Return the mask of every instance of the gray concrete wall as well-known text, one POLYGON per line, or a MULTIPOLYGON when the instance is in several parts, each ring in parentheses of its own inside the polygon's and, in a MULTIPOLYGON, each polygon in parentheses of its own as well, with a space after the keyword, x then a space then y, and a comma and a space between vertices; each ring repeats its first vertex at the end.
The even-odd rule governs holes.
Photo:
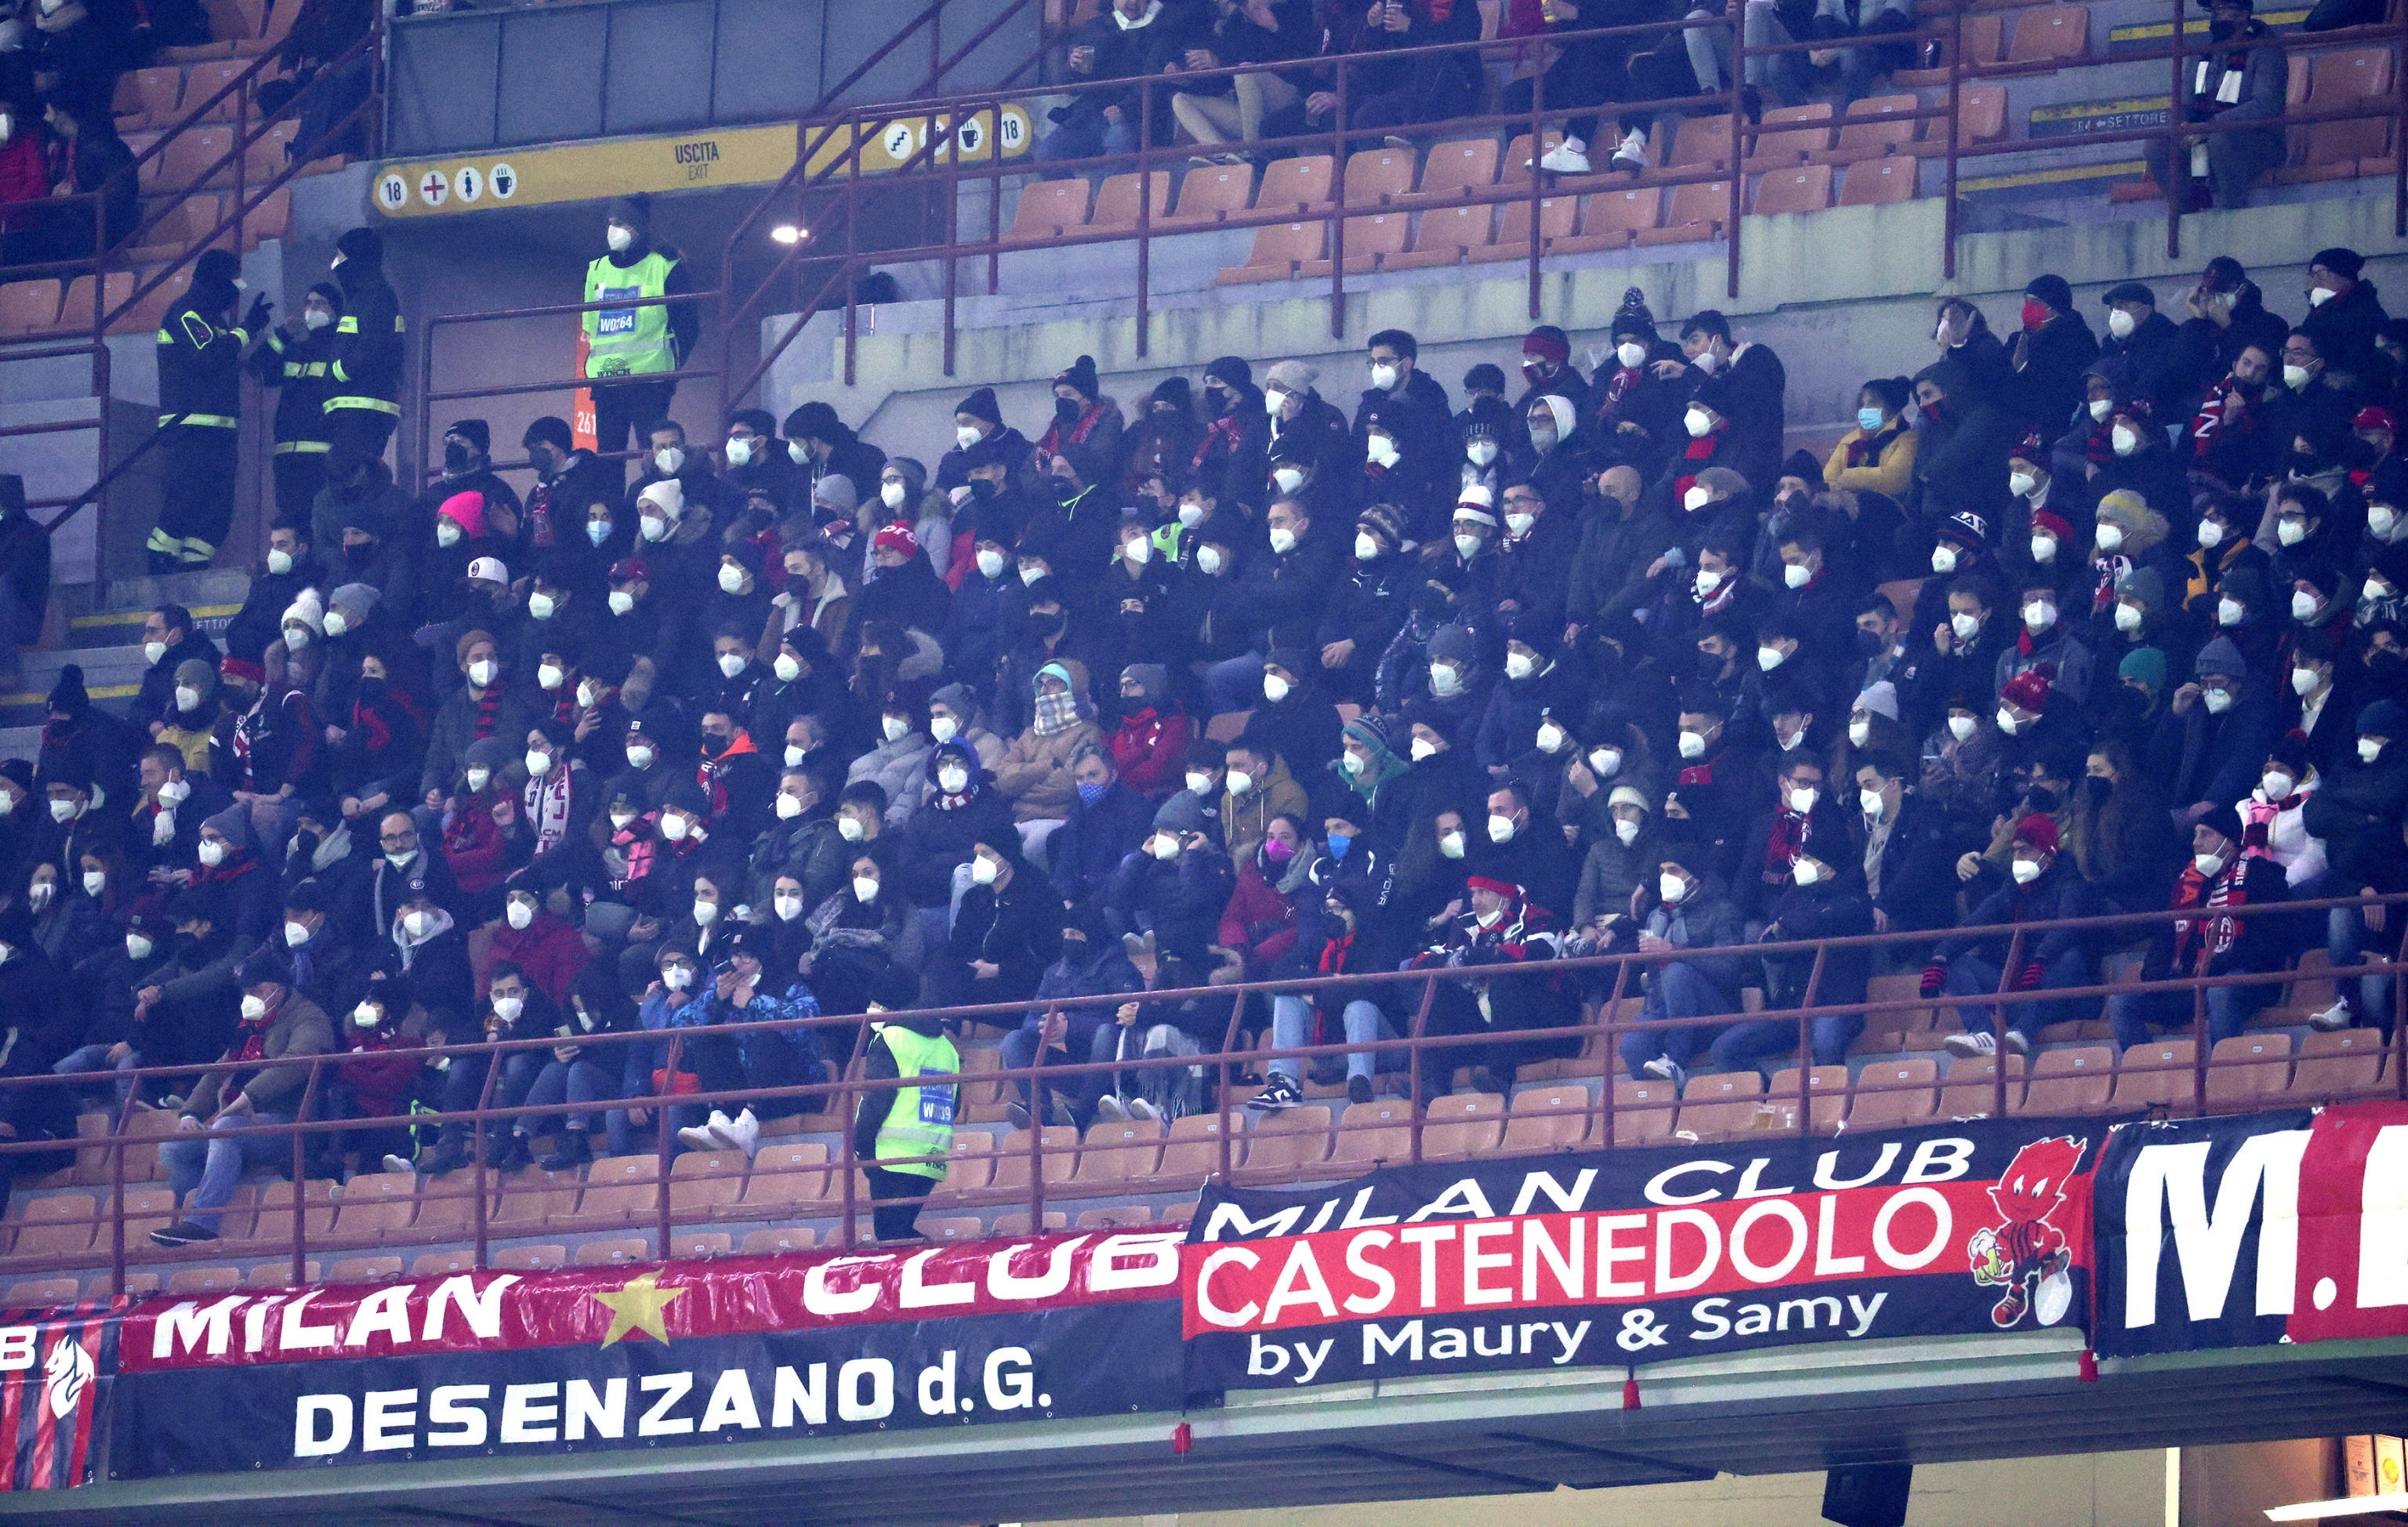
MULTIPOLYGON (((2064 275, 2099 327, 2098 294, 2125 279, 2151 281, 2171 317, 2211 253, 2232 252, 2248 264, 2278 313, 2303 313, 2304 261, 2317 248, 2348 244, 2370 256, 2368 278, 2408 298, 2408 261, 2391 236, 2388 197, 2362 196, 2196 214, 2183 220, 2181 256, 2167 257, 2163 221, 2077 224, 1960 238, 1958 279, 1942 280, 1942 207, 1937 200, 1745 220, 1742 295, 1727 298, 1722 246, 1684 246, 1656 261, 1550 261, 1541 281, 1541 317, 1571 332, 1576 353, 1604 343, 1604 329, 1627 287, 1639 287, 1660 324, 1711 306, 1726 311, 1742 338, 1771 345, 1787 363, 1792 433, 1819 438, 1851 420, 1864 379, 1911 372, 1931 360, 1935 295, 1964 294, 1980 303, 2001 333, 2013 329, 2024 282, 2045 270, 2064 275)), ((1098 286, 1067 276, 1054 293, 964 299, 954 376, 943 375, 942 303, 924 299, 864 310, 853 385, 842 386, 841 315, 818 314, 781 358, 767 386, 773 412, 822 397, 887 451, 924 455, 950 439, 953 405, 975 385, 996 385, 1008 419, 1033 434, 1050 411, 1050 378, 1080 353, 1092 354, 1125 409, 1167 374, 1196 376, 1211 357, 1235 353, 1257 364, 1292 356, 1319 366, 1322 394, 1349 405, 1362 387, 1362 340, 1379 327, 1405 327, 1422 339, 1422 364, 1454 391, 1469 365, 1494 361, 1512 375, 1530 320, 1524 267, 1512 265, 1456 268, 1439 280, 1370 277, 1349 281, 1340 338, 1332 338, 1327 287, 1303 281, 1166 295, 1151 313, 1149 353, 1138 356, 1133 299, 1082 296, 1098 286)), ((764 324, 765 345, 794 322, 790 314, 764 324)))

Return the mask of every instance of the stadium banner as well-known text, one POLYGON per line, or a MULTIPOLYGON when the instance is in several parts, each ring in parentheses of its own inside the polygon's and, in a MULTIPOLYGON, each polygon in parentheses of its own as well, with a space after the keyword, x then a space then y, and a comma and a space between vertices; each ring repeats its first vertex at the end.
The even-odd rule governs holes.
POLYGON ((2103 1357, 2408 1335, 2408 1102, 2373 1102, 2120 1126, 2100 1161, 2094 1185, 2100 1289, 2096 1347, 2103 1357))
POLYGON ((1058 1235, 1017 1241, 515 1274, 487 1271, 383 1284, 146 1300, 121 1318, 99 1478, 131 1480, 205 1473, 686 1446, 1176 1409, 1182 1398, 1176 1291, 1182 1232, 1058 1235))
POLYGON ((1189 1393, 1490 1371, 1621 1367, 1767 1347, 2086 1325, 2088 1318, 2089 1169, 2109 1130, 2102 1119, 1975 1120, 1843 1138, 1766 1137, 1717 1145, 1614 1150, 1379 1170, 1321 1191, 1206 1189, 1182 1258, 1189 1393))

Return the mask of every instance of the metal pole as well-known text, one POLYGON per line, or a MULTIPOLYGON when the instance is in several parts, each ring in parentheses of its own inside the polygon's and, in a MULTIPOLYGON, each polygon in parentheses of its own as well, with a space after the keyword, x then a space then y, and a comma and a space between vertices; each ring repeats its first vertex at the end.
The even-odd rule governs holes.
POLYGON ((861 1068, 870 1032, 870 1026, 867 1020, 857 1024, 853 1047, 839 1079, 838 1115, 839 1121, 840 1152, 838 1165, 842 1174, 842 1245, 849 1248, 858 1245, 858 1199, 856 1177, 862 1168, 853 1147, 853 1123, 857 1106, 853 1080, 855 1071, 861 1068))
POLYGON ((1961 84, 1963 73, 1963 0, 1951 8, 1949 17, 1948 70, 1948 107, 1946 118, 1946 150, 1943 199, 1943 279, 1953 281, 1956 274, 1956 240, 1959 223, 1958 186, 1961 84))
POLYGON ((1041 1232, 1043 1202, 1042 1183, 1045 1133, 1052 1115, 1051 1098, 1041 1074, 1051 1047, 1043 1037, 1054 1019, 1062 1016, 1058 1004, 1049 1003, 1040 1018, 1039 1041, 1027 1082, 1031 1102, 1029 1199, 1031 1234, 1041 1232))
POLYGON ((1528 166, 1529 199, 1529 252, 1526 269, 1526 303, 1528 318, 1535 323, 1541 317, 1541 303, 1539 231, 1542 217, 1541 181, 1544 172, 1540 162, 1544 158, 1543 122, 1544 70, 1533 75, 1530 122, 1530 159, 1528 166))
MULTIPOLYGON (((501 1068, 500 1059, 488 1050, 486 1054, 487 1069, 480 1089, 477 1106, 479 1113, 473 1124, 471 1161, 476 1205, 478 1265, 485 1266, 487 1248, 487 1184, 486 1121, 483 1115, 492 1105, 492 1098, 501 1068)), ((676 1042, 673 1035, 672 1051, 676 1042)))
POLYGON ((1617 966, 1613 987, 1599 1014, 1600 1112, 1603 1133, 1601 1143, 1608 1149, 1612 1146, 1616 1116, 1614 1061, 1616 1054, 1614 1035, 1617 1027, 1618 1006, 1626 988, 1631 962, 1627 958, 1617 966))
POLYGON ((1343 278, 1347 156, 1346 129, 1350 106, 1347 83, 1350 71, 1348 60, 1341 56, 1338 62, 1332 129, 1333 180, 1332 198, 1337 214, 1331 225, 1329 246, 1331 275, 1329 328, 1332 339, 1343 339, 1345 326, 1343 278))
POLYGON ((304 1132, 300 1126, 309 1116, 322 1071, 322 1059, 312 1058, 303 1094, 295 1113, 292 1141, 292 1162, 294 1205, 293 1232, 292 1280, 296 1286, 307 1282, 306 1240, 307 1182, 304 1132))
MULTIPOLYGON (((2005 1042, 2006 1016, 2003 1005, 1995 1005, 1992 1014, 1994 1046, 1992 1059, 1994 1104, 1993 1117, 2003 1118, 2007 1115, 2005 1065, 2009 1049, 2005 1042)), ((2024 938, 2023 930, 2019 929, 2011 935, 2007 957, 2001 970, 1999 994, 2002 997, 2012 987, 2020 960, 2024 938)))
MULTIPOLYGON (((670 1256, 671 1216, 668 1176, 671 1164, 669 1110, 664 1106, 655 1110, 655 1253, 658 1260, 666 1260, 670 1256)), ((681 1031, 672 1030, 666 1080, 670 1089, 674 1088, 678 1056, 682 1037, 681 1031)))
MULTIPOLYGON (((1135 354, 1141 359, 1149 354, 1150 314, 1149 310, 1151 242, 1149 207, 1151 178, 1152 86, 1141 84, 1139 90, 1139 135, 1136 162, 1139 188, 1135 313, 1135 354)), ((1032 1220, 1032 1234, 1041 1231, 1041 1223, 1032 1220)))
POLYGON ((1226 1182, 1233 1176, 1232 1123, 1230 1098, 1232 1078, 1227 1059, 1235 1048, 1247 997, 1241 993, 1234 999, 1231 1014, 1221 1048, 1220 1083, 1218 1089, 1220 1180, 1226 1182))
POLYGON ((112 1200, 115 1205, 111 1229, 110 1291, 114 1296, 125 1293, 125 1231, 123 1206, 125 1180, 125 1127, 133 1112, 133 1099, 131 1093, 121 1106, 111 1132, 112 1200))
POLYGON ((1745 178, 1742 167, 1742 137, 1746 50, 1743 23, 1727 14, 1733 43, 1732 77, 1729 93, 1731 123, 1727 255, 1727 296, 1736 299, 1741 294, 1742 227, 1745 178))
POLYGON ((1801 1014, 1799 1019, 1799 1132, 1802 1137, 1812 1133, 1812 1082, 1814 1064, 1811 1035, 1812 1022, 1802 1012, 1814 1006, 1828 950, 1828 944, 1818 944, 1801 1002, 1801 1014))
POLYGON ((2165 128, 2167 184, 2160 188, 2167 203, 2167 258, 2180 257, 2180 222, 2189 191, 2188 154, 2180 134, 2184 93, 2185 36, 2186 18, 2182 0, 2171 0, 2172 13, 2168 123, 2165 128))

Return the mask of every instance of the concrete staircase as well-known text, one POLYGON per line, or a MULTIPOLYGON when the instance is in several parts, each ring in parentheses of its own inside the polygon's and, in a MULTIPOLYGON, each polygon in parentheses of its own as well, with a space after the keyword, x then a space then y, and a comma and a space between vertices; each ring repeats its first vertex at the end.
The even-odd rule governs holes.
POLYGON ((250 584, 250 575, 238 569, 212 569, 155 579, 146 577, 64 587, 53 594, 66 618, 67 643, 59 649, 29 651, 22 655, 22 679, 13 693, 0 694, 0 756, 36 757, 47 698, 64 666, 80 665, 88 694, 107 712, 121 714, 138 689, 146 664, 140 638, 149 612, 161 603, 180 603, 192 612, 201 628, 213 637, 221 636, 229 618, 238 610, 250 584))

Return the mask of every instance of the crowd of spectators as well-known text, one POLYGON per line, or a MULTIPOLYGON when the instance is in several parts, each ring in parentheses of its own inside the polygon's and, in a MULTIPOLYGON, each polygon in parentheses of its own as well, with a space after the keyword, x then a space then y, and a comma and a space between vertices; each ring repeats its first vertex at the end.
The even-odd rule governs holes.
MULTIPOLYGON (((1398 329, 1370 335, 1359 368, 1234 354, 1119 400, 1084 355, 1055 375, 1044 416, 1009 421, 991 387, 960 398, 948 435, 890 457, 821 402, 712 422, 645 421, 635 462, 595 456, 555 417, 523 431, 532 480, 504 482, 484 421, 450 424, 441 472, 415 491, 360 473, 279 514, 248 596, 217 637, 174 604, 150 614, 140 692, 118 717, 63 670, 36 758, 0 761, 0 968, 16 1028, 0 1072, 83 1073, 96 1095, 175 1109, 191 1134, 294 1116, 297 1057, 337 1055, 315 1115, 395 1122, 314 1137, 312 1171, 457 1169, 473 1152, 468 1130, 412 1131, 408 1109, 575 1103, 543 1164, 570 1167, 666 1110, 684 1148, 752 1148, 765 1119, 815 1110, 870 1014, 997 1002, 1009 1064, 1217 1054, 1231 1003, 1164 995, 1258 978, 1342 978, 1241 1014, 1283 1046, 1403 1033, 1426 986, 1342 980, 1403 968, 1437 972, 1421 1088, 1509 1088, 1523 1064, 1570 1052, 1592 980, 1499 968, 1602 952, 1656 955, 1623 1058, 1635 1075, 1787 1063, 1808 981, 1824 1005, 1861 1001, 1870 973, 1907 969, 1963 1016, 1952 1048, 1993 1054, 2094 1004, 1985 998, 2087 986, 2124 939, 2088 928, 2018 939, 1956 931, 2112 912, 2200 907, 2150 944, 2148 974, 2272 970, 2319 940, 2340 965, 2385 943, 2380 911, 2282 920, 2285 899, 2408 890, 2408 496, 2398 429, 2408 341, 2351 250, 2327 249, 2276 302, 2228 256, 2171 299, 2132 281, 2081 303, 2058 276, 2033 279, 2003 339, 1971 301, 1943 299, 1911 376, 1870 378, 1828 457, 1788 448, 1784 361, 1716 310, 1660 322, 1634 288, 1598 333, 1530 330, 1514 369, 1476 364, 1449 389, 1398 329), (1765 956, 1759 944, 1884 931, 1930 935, 1894 951, 1765 956), (491 1076, 481 1055, 427 1066, 383 1051, 542 1037, 491 1076), (215 1063, 209 1078, 166 1095, 111 1071, 215 1063), (676 1099, 750 1088, 777 1095, 731 1117, 676 1099), (730 1023, 818 1016, 813 1029, 728 1035, 730 1023)), ((1201 1067, 1083 1072, 1012 1105, 1019 1123, 1165 1118, 1205 1104, 1201 1067)), ((186 1216, 162 1239, 206 1239, 244 1160, 239 1136, 174 1155, 186 1216)), ((70 1138, 75 1102, 58 1088, 0 1089, 0 1136, 70 1138)), ((2112 1008, 2120 1039, 2188 1023, 2189 1004, 2134 993, 2112 1008)), ((2387 987, 2372 977, 2314 1016, 2322 1028, 2387 1022, 2387 987)), ((1322 1075, 1366 1102, 1396 1057, 1363 1052, 1322 1075)), ((2273 987, 2215 991, 2212 1032, 2235 1033, 2273 987)), ((1310 1069, 1277 1062, 1253 1106, 1295 1103, 1310 1069)), ((1817 1022, 1811 1059, 1841 1059, 1862 1019, 1817 1022)), ((494 1131, 499 1165, 527 1161, 533 1136, 494 1131)))

